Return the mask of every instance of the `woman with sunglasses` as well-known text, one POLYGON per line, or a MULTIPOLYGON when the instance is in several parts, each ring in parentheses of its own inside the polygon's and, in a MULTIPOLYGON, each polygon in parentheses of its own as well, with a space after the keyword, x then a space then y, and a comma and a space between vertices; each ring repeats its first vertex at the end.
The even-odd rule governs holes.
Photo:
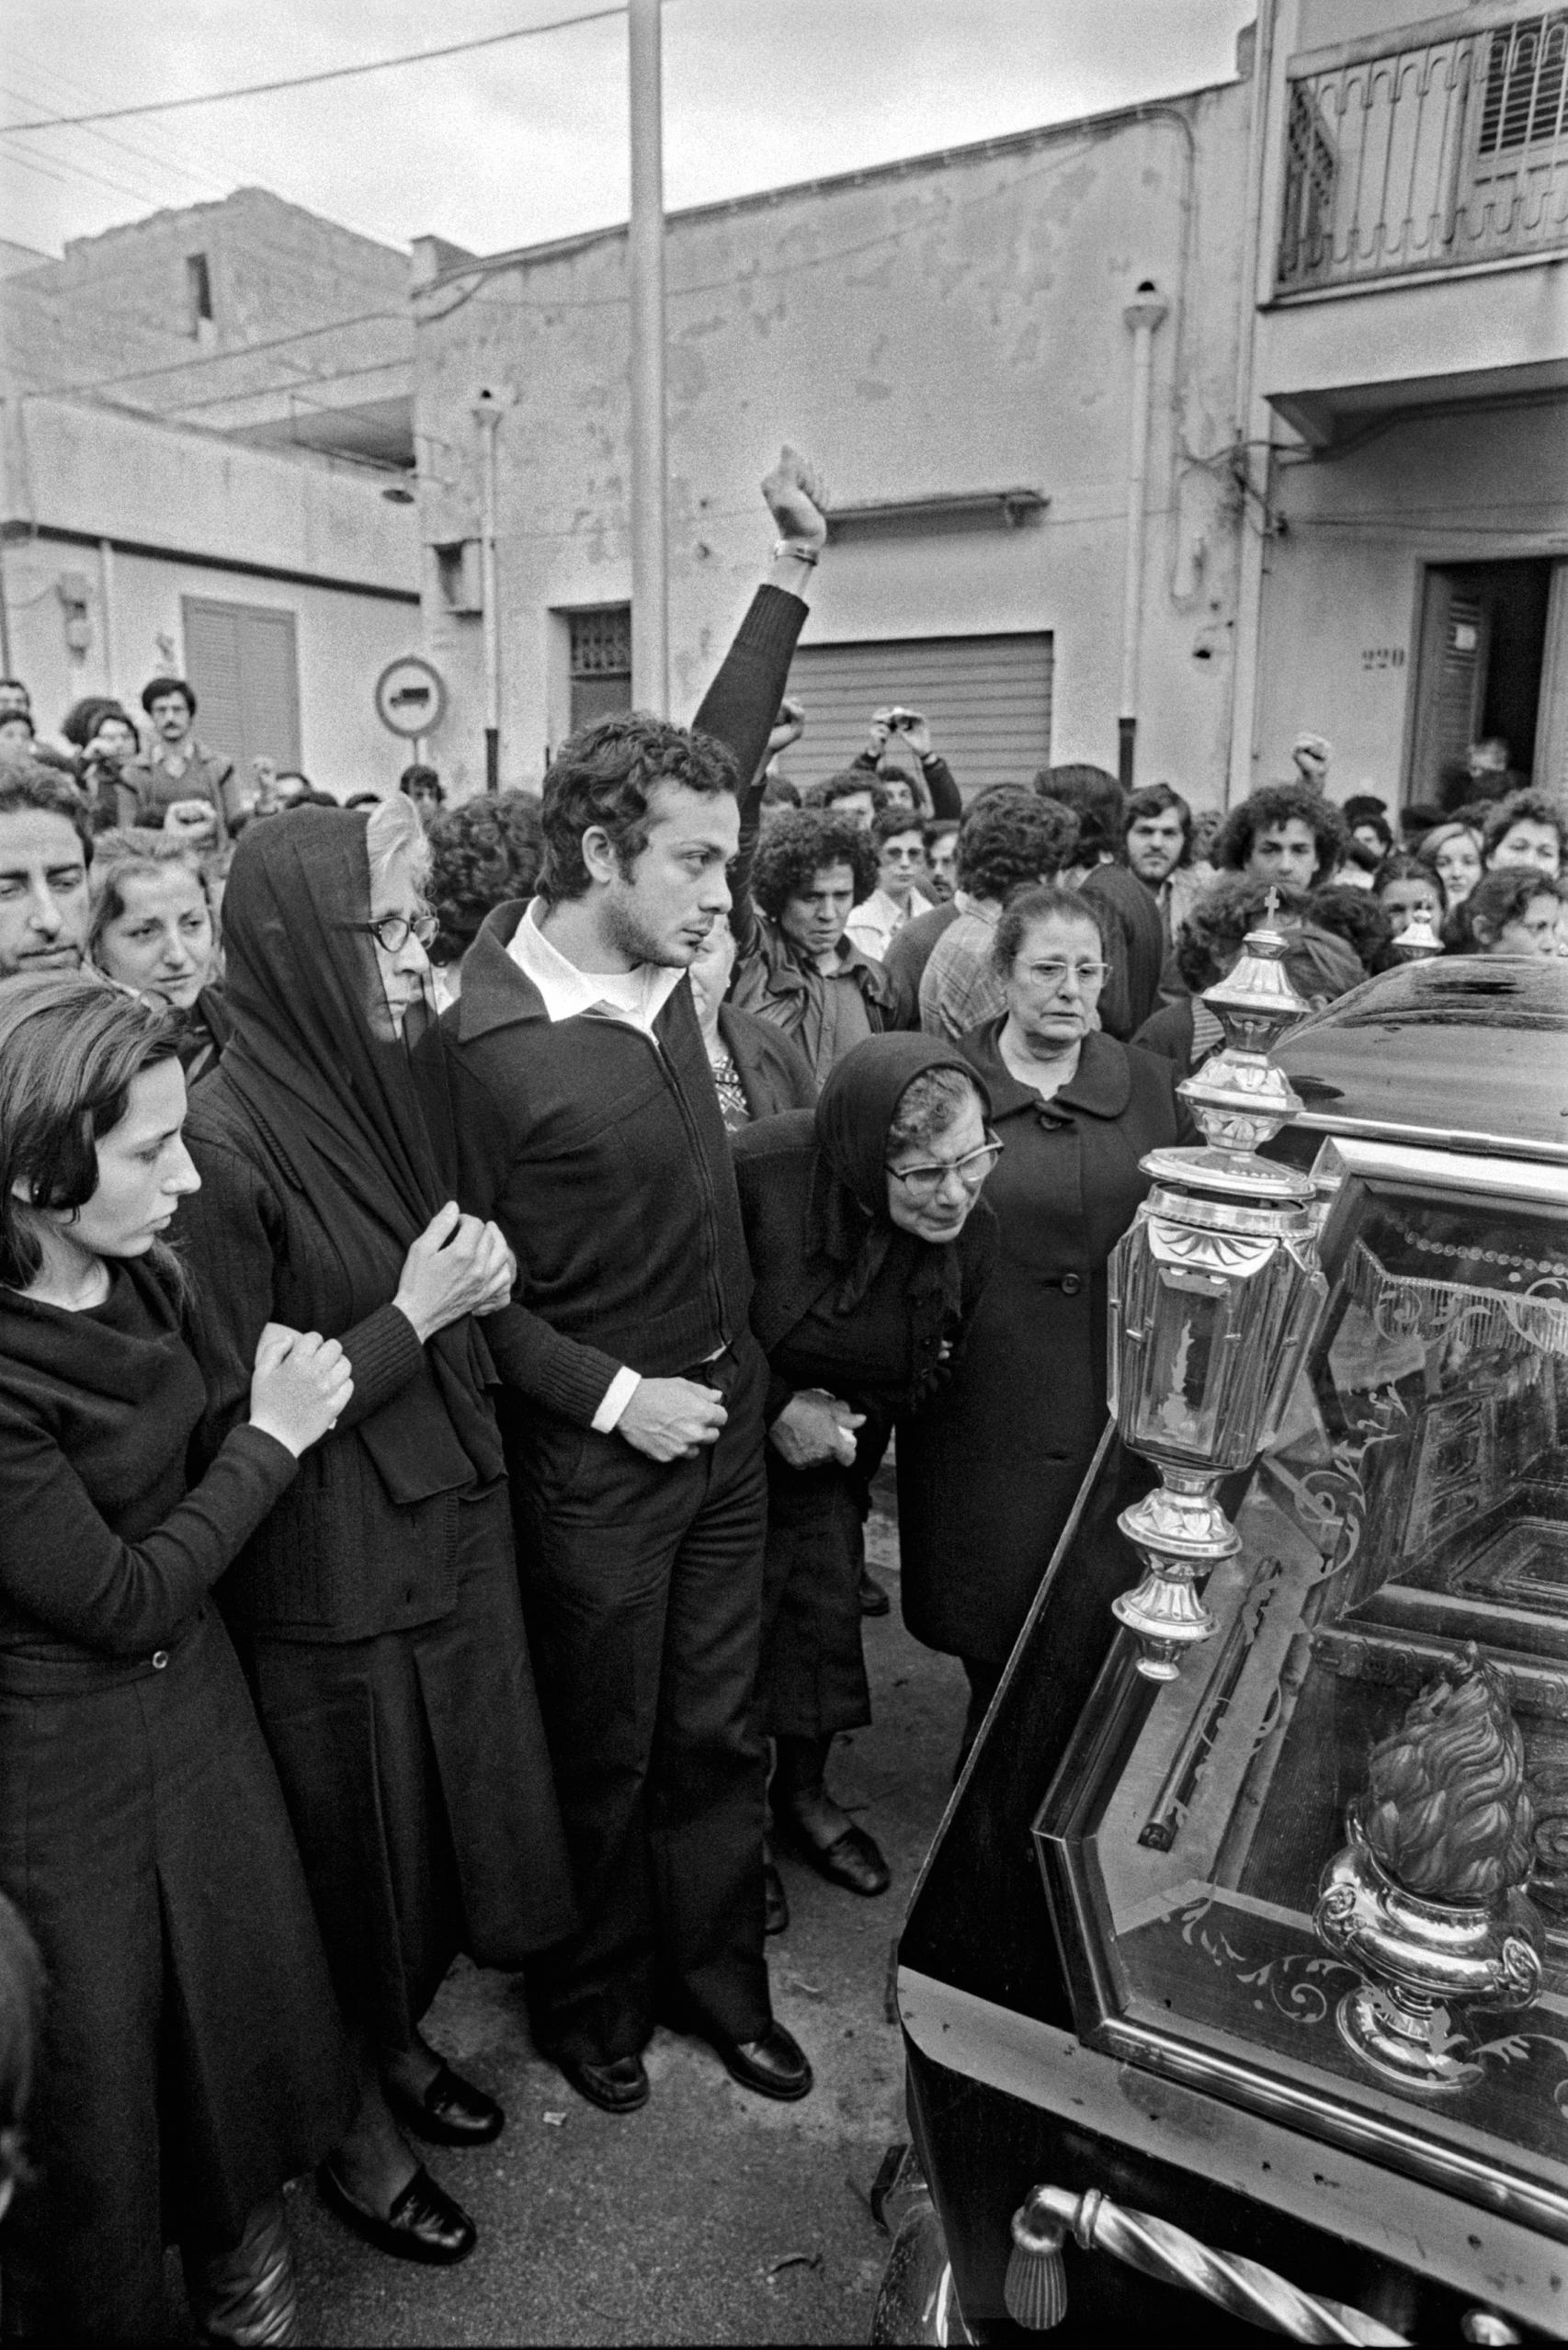
POLYGON ((1174 1091, 1178 1071, 1166 1060, 1108 1037, 1093 1023, 1108 967, 1096 909, 1074 891, 1040 886, 1014 898, 997 923, 992 951, 1008 1008, 963 1039, 962 1050, 990 1096, 994 1130, 1005 1146, 986 1193, 999 1227, 1000 1255, 951 1379, 923 1418, 918 1445, 899 1451, 902 1598, 907 1627, 926 1644, 960 1658, 971 1684, 971 1706, 960 1760, 971 1743, 1106 1425, 1107 1259, 1150 1187, 1139 1163, 1150 1150, 1199 1139, 1192 1119, 1174 1091))
MULTIPOLYGON (((957 1048, 924 1036, 892 1031, 861 1042, 831 1071, 814 1111, 791 1111, 750 1126, 735 1137, 736 1173, 754 1273, 753 1327, 768 1357, 767 1516, 760 1689, 763 1728, 776 1743, 771 1803, 778 1836, 830 1881, 865 1897, 886 1891, 891 1877, 880 1848, 827 1793, 824 1775, 833 1736, 870 1721, 858 1593, 865 1491, 897 1420, 901 1455, 922 1440, 902 1431, 936 1391, 975 1311, 996 1246, 980 1191, 998 1155, 984 1086, 957 1048)), ((788 1924, 781 1880, 769 1858, 767 1876, 770 1931, 788 1924)))
POLYGON ((481 1322, 510 1296, 513 1263, 495 1228, 458 1213, 440 1174, 453 1150, 446 1102, 414 1086, 403 1027, 424 1012, 433 922, 422 900, 430 853, 415 806, 397 797, 366 813, 309 807, 246 831, 234 854, 223 914, 232 1041, 198 1096, 186 1136, 203 1183, 181 1220, 199 1289, 195 1340, 209 1388, 208 1441, 220 1443, 243 1401, 241 1379, 261 1327, 292 1311, 341 1344, 356 1385, 353 1405, 241 1554, 221 1595, 245 1661, 290 1814, 358 2069, 359 2111, 318 2176, 324 2201, 381 2252, 431 2264, 461 2260, 476 2242, 472 2220, 417 2162, 403 2132, 448 2147, 486 2144, 504 2126, 501 2107, 446 2066, 418 2027, 454 1957, 515 1971, 574 1923, 565 1856, 523 1628, 506 1482, 481 1322))

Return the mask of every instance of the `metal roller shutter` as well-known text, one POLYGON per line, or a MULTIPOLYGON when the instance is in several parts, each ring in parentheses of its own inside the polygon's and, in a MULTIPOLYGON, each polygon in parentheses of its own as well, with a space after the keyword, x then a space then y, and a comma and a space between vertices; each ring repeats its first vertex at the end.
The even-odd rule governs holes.
POLYGON ((784 756, 784 771, 802 789, 846 766, 865 745, 870 712, 894 703, 920 711, 930 723, 933 747, 947 760, 966 800, 988 786, 1005 782, 1028 783, 1050 757, 1053 641, 1048 632, 1018 633, 802 645, 796 651, 788 690, 806 706, 804 739, 784 756))
POLYGON ((199 702, 196 732, 209 747, 232 758, 244 774, 252 757, 265 755, 284 769, 298 768, 301 757, 295 616, 291 611, 184 596, 182 606, 186 672, 199 702))

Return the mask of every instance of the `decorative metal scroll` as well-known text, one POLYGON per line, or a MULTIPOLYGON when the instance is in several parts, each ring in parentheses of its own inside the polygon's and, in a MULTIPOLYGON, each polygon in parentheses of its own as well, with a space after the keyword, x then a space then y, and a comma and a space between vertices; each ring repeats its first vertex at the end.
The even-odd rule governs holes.
POLYGON ((1477 1352, 1507 1345, 1513 1336, 1538 1351, 1568 1359, 1568 1278, 1554 1270, 1545 1270, 1529 1289, 1513 1294, 1464 1282, 1389 1273, 1363 1241, 1356 1243, 1345 1283, 1347 1295, 1369 1314, 1379 1332, 1387 1339, 1414 1338, 1424 1344, 1461 1334, 1477 1352))

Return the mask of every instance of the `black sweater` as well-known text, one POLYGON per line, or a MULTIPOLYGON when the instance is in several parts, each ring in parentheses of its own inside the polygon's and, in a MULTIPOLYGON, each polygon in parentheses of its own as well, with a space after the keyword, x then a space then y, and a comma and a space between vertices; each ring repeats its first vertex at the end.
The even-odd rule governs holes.
MULTIPOLYGON (((621 1366, 658 1378, 687 1371, 744 1331, 751 1287, 729 1143, 688 986, 678 986, 656 1018, 653 1038, 623 1022, 587 1015, 551 1023, 537 990, 506 951, 525 907, 517 902, 491 914, 465 961, 462 993, 415 1058, 445 1050, 458 1145, 457 1193, 465 1209, 497 1222, 519 1260, 514 1304, 485 1321, 484 1333, 497 1368, 511 1387, 585 1426, 621 1366)), ((694 722, 730 748, 744 789, 761 763, 806 608, 798 598, 767 585, 759 590, 694 722)))
POLYGON ((113 1265, 110 1296, 100 1309, 73 1313, 0 1289, 0 1504, 6 1526, 0 1548, 0 1648, 58 1653, 62 1646, 105 1657, 134 1657, 174 1643, 196 1618, 211 1586, 294 1479, 297 1462, 282 1444, 248 1425, 233 1429, 201 1482, 187 1490, 187 1447, 203 1409, 203 1382, 164 1285, 144 1260, 113 1265))

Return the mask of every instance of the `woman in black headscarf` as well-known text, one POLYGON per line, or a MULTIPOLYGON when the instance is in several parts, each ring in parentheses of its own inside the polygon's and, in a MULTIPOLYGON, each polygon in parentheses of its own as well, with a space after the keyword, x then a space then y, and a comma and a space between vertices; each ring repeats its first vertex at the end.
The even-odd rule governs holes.
MULTIPOLYGON (((891 1879, 879 1847, 826 1793, 824 1773, 833 1737, 871 1719, 861 1646, 860 1535, 869 1482, 894 1425, 935 1393, 978 1301, 995 1250, 993 1220, 979 1194, 997 1154, 983 1084, 959 1050, 926 1036, 893 1031, 862 1042, 831 1072, 814 1112, 793 1111, 750 1127, 735 1138, 736 1172, 755 1276, 752 1324, 769 1359, 768 1522, 760 1688, 764 1727, 777 1742, 772 1801, 776 1827, 828 1879, 866 1896, 884 1892, 891 1879)), ((781 1887, 770 1870, 768 1892, 774 1924, 785 1923, 781 1887)))
POLYGON ((358 2046, 363 2096, 358 2119, 319 2175, 326 2201, 380 2249, 418 2261, 456 2261, 473 2248, 473 2223, 415 2161, 396 2122, 439 2144, 483 2144, 504 2126, 500 2107, 449 2070, 419 2035, 418 2023, 460 1948, 483 1965, 514 1970, 573 1924, 567 1866, 522 1625, 501 1450, 487 1388, 490 1360, 472 1317, 506 1301, 513 1269, 501 1235, 448 1204, 437 1170, 452 1146, 414 1089, 402 1026, 424 997, 430 919, 420 903, 427 851, 411 803, 396 800, 371 814, 303 808, 247 832, 235 853, 223 909, 232 1039, 186 1130, 203 1185, 181 1222, 199 1280, 198 1347, 210 1385, 209 1440, 222 1438, 260 1326, 292 1313, 341 1342, 356 1384, 351 1410, 242 1555, 222 1595, 247 1663, 296 1831, 341 2003, 358 2046))

